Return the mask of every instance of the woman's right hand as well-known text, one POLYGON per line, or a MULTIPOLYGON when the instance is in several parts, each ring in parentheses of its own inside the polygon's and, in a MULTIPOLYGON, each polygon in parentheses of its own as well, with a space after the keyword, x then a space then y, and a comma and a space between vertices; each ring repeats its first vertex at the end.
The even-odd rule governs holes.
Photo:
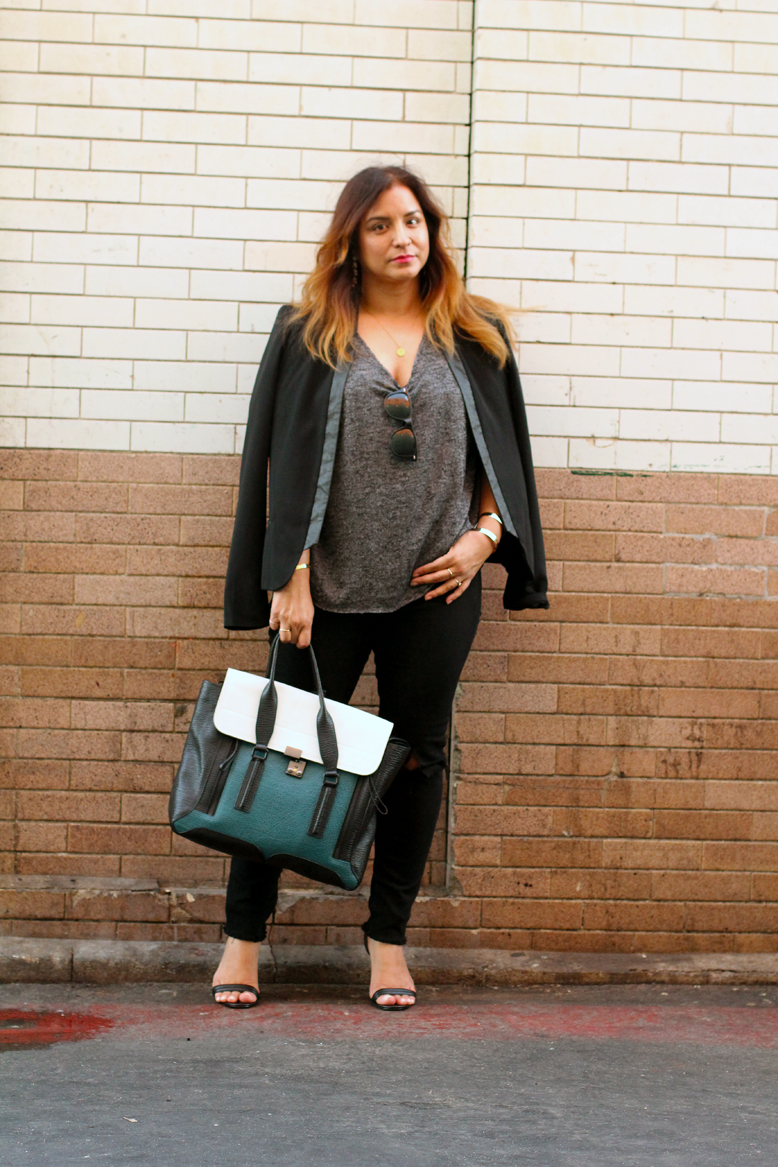
POLYGON ((272 593, 271 610, 269 624, 271 630, 279 630, 280 642, 295 644, 300 649, 310 646, 314 609, 310 588, 309 570, 295 570, 287 584, 282 588, 272 593))

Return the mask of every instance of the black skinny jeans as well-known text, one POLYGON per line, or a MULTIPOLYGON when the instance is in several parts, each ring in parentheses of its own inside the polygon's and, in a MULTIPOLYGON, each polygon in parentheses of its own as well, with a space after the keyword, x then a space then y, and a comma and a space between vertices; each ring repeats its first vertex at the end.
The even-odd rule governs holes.
MULTIPOLYGON (((381 942, 404 945, 405 931, 423 876, 441 805, 447 728, 456 687, 477 630, 481 605, 481 578, 479 573, 461 597, 447 605, 444 597, 414 601, 393 613, 345 614, 316 609, 311 634, 326 697, 344 703, 349 702, 370 653, 374 651, 380 716, 394 723, 394 734, 410 742, 419 768, 401 769, 383 800, 389 813, 378 815, 368 921, 362 926, 367 936, 381 942)), ((266 921, 276 907, 280 869, 241 858, 233 858, 227 890, 225 933, 233 938, 256 942, 266 938, 266 921)), ((279 649, 276 679, 309 691, 313 686, 308 654, 288 644, 279 649)))

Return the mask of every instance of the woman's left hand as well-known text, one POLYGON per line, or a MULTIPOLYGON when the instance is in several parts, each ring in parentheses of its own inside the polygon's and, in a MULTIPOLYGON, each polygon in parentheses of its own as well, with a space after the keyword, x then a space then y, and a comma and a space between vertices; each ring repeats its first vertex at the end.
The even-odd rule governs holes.
POLYGON ((442 595, 447 595, 446 603, 451 603, 466 591, 473 579, 494 550, 494 546, 486 536, 476 531, 472 530, 464 533, 451 548, 447 554, 429 563, 416 568, 411 579, 411 586, 427 586, 434 589, 427 592, 423 599, 429 600, 442 595))

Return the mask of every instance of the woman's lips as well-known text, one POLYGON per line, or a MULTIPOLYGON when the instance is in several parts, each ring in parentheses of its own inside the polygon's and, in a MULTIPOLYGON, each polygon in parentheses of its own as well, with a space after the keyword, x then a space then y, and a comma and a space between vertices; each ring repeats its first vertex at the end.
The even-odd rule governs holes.
POLYGON ((410 254, 406 254, 394 258, 391 262, 398 263, 407 263, 412 261, 416 257, 410 254))

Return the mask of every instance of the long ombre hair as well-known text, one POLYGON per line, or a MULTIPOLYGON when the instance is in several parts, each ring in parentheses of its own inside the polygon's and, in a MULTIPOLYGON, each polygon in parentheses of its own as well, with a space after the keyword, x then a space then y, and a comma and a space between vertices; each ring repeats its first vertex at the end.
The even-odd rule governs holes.
POLYGON ((425 217, 429 236, 429 256, 419 275, 420 294, 425 314, 425 333, 432 342, 452 354, 456 332, 472 337, 503 366, 515 336, 507 309, 489 299, 468 292, 454 262, 448 217, 422 178, 404 167, 391 165, 366 167, 350 179, 340 194, 328 229, 318 249, 314 269, 303 285, 301 297, 287 321, 304 321, 301 340, 311 354, 333 367, 351 359, 351 341, 356 330, 361 292, 361 265, 359 261, 359 225, 381 194, 397 184, 412 191, 425 217))

